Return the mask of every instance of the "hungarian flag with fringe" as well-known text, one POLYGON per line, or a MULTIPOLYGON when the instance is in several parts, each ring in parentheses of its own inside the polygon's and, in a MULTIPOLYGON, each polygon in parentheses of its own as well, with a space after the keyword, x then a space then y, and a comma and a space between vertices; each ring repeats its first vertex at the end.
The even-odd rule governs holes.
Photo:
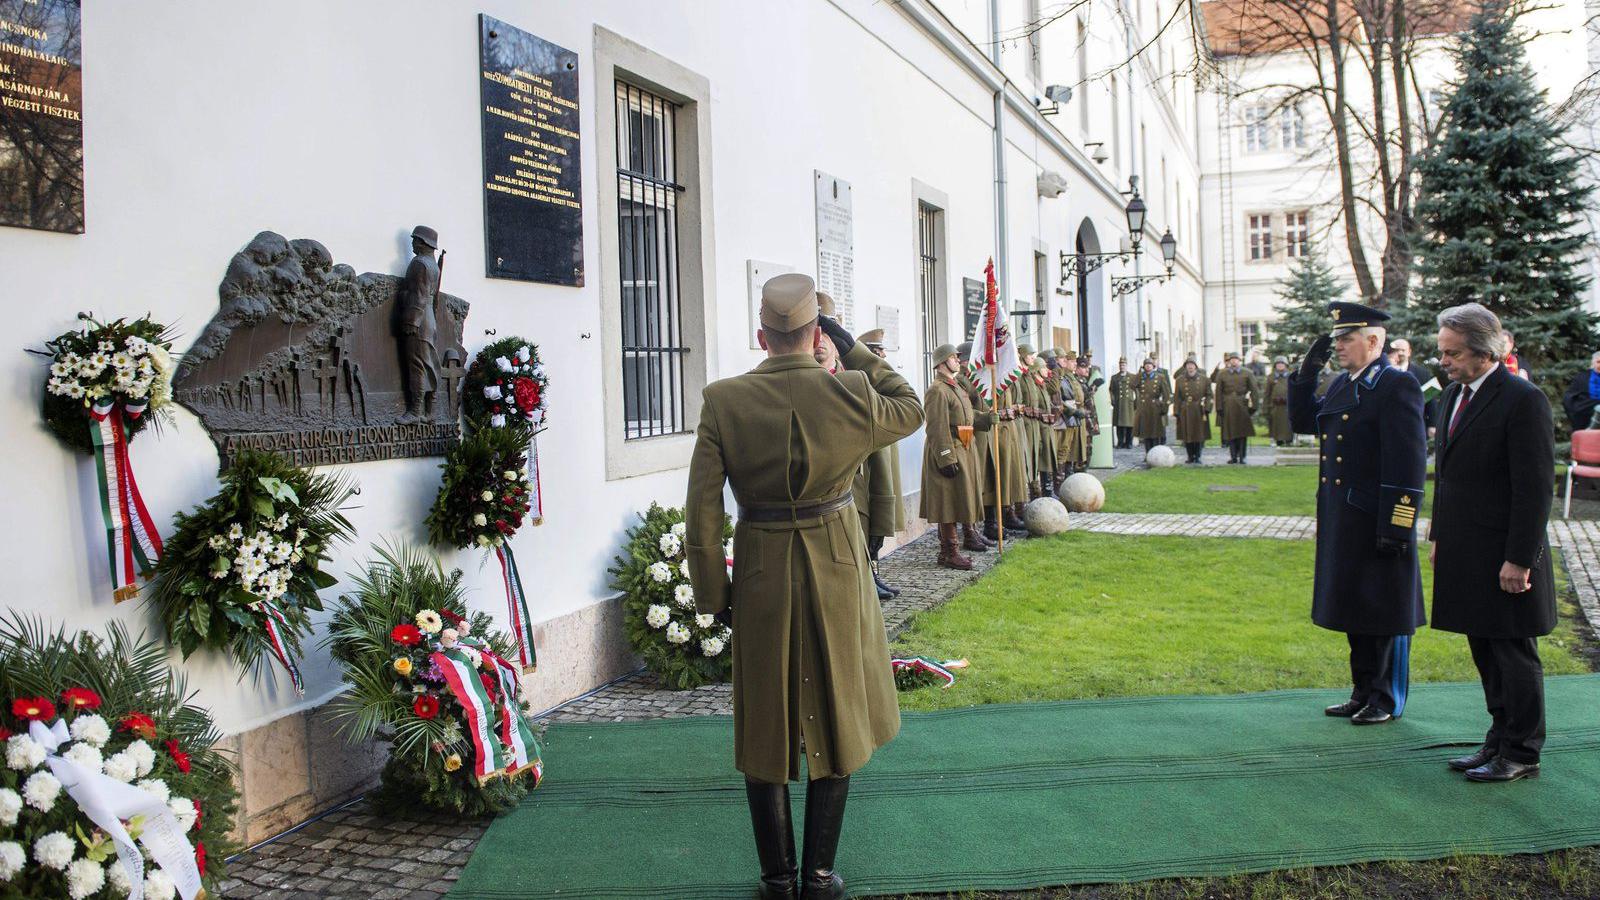
POLYGON ((1010 332, 1008 315, 999 300, 993 258, 986 265, 986 303, 971 340, 971 348, 968 361, 973 367, 973 379, 982 395, 992 401, 990 369, 994 370, 994 387, 1001 391, 1008 388, 1023 372, 1013 337, 1010 332))

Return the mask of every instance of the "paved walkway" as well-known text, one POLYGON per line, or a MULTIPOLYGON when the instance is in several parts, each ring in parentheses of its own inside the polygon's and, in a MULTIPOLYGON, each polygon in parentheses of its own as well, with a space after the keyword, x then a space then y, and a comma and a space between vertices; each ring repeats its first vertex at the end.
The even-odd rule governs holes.
MULTIPOLYGON (((431 815, 418 822, 376 816, 359 800, 235 859, 222 889, 227 898, 412 898, 435 900, 449 890, 487 824, 431 815)), ((646 673, 634 673, 542 715, 540 725, 556 722, 615 721, 731 713, 731 687, 717 684, 692 691, 665 691, 646 673)), ((1314 518, 1299 516, 1233 516, 1099 513, 1073 515, 1070 528, 1094 533, 1309 540, 1315 537, 1314 518)), ((975 571, 957 572, 935 567, 936 541, 932 532, 899 548, 880 563, 885 580, 903 589, 900 597, 884 603, 885 624, 891 640, 902 632, 916 612, 938 607, 995 564, 995 553, 974 554, 975 571)), ((1562 553, 1575 593, 1593 632, 1600 633, 1600 521, 1556 520, 1550 524, 1550 542, 1562 553)), ((1118 469, 1096 472, 1107 478, 1141 464, 1137 451, 1118 451, 1118 469)), ((1271 451, 1253 447, 1251 456, 1269 457, 1271 451)))

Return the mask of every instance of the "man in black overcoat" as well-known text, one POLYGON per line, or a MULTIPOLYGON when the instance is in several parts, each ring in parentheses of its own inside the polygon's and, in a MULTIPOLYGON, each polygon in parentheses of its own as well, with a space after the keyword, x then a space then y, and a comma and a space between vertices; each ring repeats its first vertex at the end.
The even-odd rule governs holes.
POLYGON ((1414 527, 1422 503, 1427 457, 1422 393, 1416 379, 1394 369, 1384 353, 1387 313, 1358 304, 1337 301, 1329 306, 1334 323, 1332 334, 1317 338, 1289 380, 1289 412, 1294 432, 1317 434, 1320 445, 1313 621, 1319 626, 1347 634, 1352 682, 1350 700, 1325 708, 1326 715, 1350 718, 1354 725, 1383 724, 1404 713, 1409 685, 1410 638, 1425 619, 1414 527), (1342 369, 1320 398, 1316 392, 1319 372, 1335 351, 1342 369))
POLYGON ((1537 775, 1545 732, 1543 673, 1536 638, 1551 633, 1557 621, 1553 570, 1546 534, 1553 490, 1554 444, 1551 406, 1541 390, 1527 380, 1510 374, 1500 360, 1503 351, 1498 317, 1482 305, 1471 303, 1446 310, 1438 316, 1440 363, 1452 382, 1441 398, 1437 427, 1436 494, 1429 535, 1434 573, 1434 629, 1465 634, 1481 679, 1492 724, 1481 748, 1448 764, 1474 781, 1504 782, 1537 775))

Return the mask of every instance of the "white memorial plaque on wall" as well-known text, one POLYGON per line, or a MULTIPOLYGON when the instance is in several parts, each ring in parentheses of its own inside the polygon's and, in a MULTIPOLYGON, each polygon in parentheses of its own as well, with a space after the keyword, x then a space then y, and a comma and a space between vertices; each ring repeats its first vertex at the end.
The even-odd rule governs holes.
POLYGON ((762 287, 766 281, 779 275, 794 272, 794 267, 777 263, 752 260, 747 260, 749 323, 747 335, 750 349, 761 349, 756 335, 760 327, 759 313, 761 300, 762 287))
POLYGON ((849 183, 818 170, 815 174, 816 193, 817 289, 829 294, 834 300, 838 320, 847 329, 853 329, 856 323, 853 305, 853 220, 851 187, 849 183))
POLYGON ((883 341, 885 352, 897 352, 901 349, 900 340, 900 312, 897 307, 878 305, 876 309, 876 327, 884 331, 883 341))

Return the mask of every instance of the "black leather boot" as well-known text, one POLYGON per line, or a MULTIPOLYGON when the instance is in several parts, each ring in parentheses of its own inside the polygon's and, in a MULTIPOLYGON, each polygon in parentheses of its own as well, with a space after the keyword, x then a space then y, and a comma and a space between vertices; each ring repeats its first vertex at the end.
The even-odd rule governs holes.
POLYGON ((807 790, 804 843, 801 876, 801 897, 805 900, 842 900, 846 895, 842 879, 833 868, 841 832, 849 784, 847 777, 810 780, 807 790))
POLYGON ((984 508, 984 521, 982 529, 982 533, 986 540, 993 542, 998 540, 999 536, 995 507, 991 505, 984 508))
POLYGON ((788 784, 774 784, 746 778, 747 798, 761 871, 759 894, 760 900, 797 900, 799 895, 798 878, 788 784))
POLYGON ((899 595, 899 590, 886 583, 881 577, 879 573, 877 563, 872 564, 872 574, 879 599, 891 599, 899 595))

